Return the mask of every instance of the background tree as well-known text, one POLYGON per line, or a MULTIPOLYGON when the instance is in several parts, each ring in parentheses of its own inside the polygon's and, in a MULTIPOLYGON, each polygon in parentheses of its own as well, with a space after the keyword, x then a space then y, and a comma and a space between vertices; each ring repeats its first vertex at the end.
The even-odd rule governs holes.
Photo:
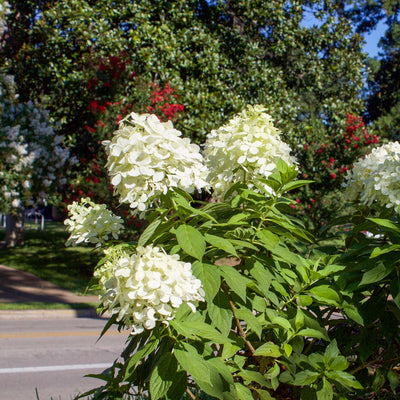
POLYGON ((380 46, 382 51, 380 60, 374 60, 371 64, 373 73, 369 82, 369 95, 367 101, 367 118, 374 123, 374 128, 384 133, 387 137, 398 140, 400 135, 400 129, 399 127, 400 119, 400 31, 400 23, 393 23, 380 41, 380 46))
POLYGON ((334 135, 343 132, 348 111, 358 116, 364 108, 359 94, 363 86, 364 55, 361 51, 362 37, 353 32, 349 18, 337 18, 340 8, 336 1, 324 0, 313 2, 297 0, 288 3, 281 0, 266 1, 219 1, 213 2, 190 0, 176 2, 148 0, 133 2, 125 0, 117 2, 69 0, 64 2, 11 1, 12 12, 7 18, 9 29, 4 40, 4 55, 8 73, 14 74, 22 100, 26 101, 41 94, 56 119, 62 122, 64 135, 75 148, 73 152, 80 158, 93 144, 92 138, 82 121, 92 120, 91 110, 87 108, 94 94, 87 84, 103 61, 115 56, 124 61, 124 71, 109 81, 96 101, 103 105, 107 101, 131 104, 139 111, 150 97, 151 90, 138 91, 137 80, 131 77, 134 72, 140 77, 139 84, 146 88, 154 81, 162 87, 169 83, 185 107, 185 112, 176 123, 177 128, 200 144, 206 133, 225 122, 248 104, 264 103, 285 135, 285 139, 298 154, 311 141, 307 128, 314 120, 319 120, 322 131, 326 126, 334 135), (319 24, 307 28, 302 22, 306 7, 319 19, 319 24))

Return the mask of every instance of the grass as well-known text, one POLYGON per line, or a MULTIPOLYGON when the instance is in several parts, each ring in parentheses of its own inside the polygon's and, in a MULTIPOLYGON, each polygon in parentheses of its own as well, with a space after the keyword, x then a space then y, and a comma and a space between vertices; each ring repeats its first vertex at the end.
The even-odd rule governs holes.
MULTIPOLYGON (((25 245, 20 247, 8 248, 4 247, 0 249, 0 264, 33 274, 43 279, 51 282, 78 295, 88 294, 87 288, 93 274, 94 268, 101 256, 101 252, 90 247, 65 247, 65 242, 67 239, 68 235, 62 222, 46 222, 44 231, 33 229, 26 229, 25 234, 25 245)), ((0 232, 0 241, 5 241, 5 233, 3 228, 0 232)))

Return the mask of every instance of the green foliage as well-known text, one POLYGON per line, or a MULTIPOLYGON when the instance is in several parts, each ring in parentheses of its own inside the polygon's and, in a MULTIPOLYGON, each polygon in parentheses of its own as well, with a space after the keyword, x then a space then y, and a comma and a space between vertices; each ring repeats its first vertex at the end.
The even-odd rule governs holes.
POLYGON ((194 314, 186 304, 180 307, 174 319, 167 324, 158 323, 154 329, 130 337, 120 360, 102 374, 94 376, 105 381, 105 385, 90 392, 97 399, 109 399, 148 392, 151 399, 181 399, 185 391, 194 399, 200 392, 214 399, 342 399, 365 388, 375 391, 386 388, 396 393, 398 385, 400 296, 399 264, 400 234, 398 214, 375 210, 372 218, 365 208, 346 219, 351 225, 349 236, 339 244, 335 255, 328 255, 290 211, 291 200, 287 198, 287 189, 299 187, 306 182, 295 181, 297 174, 294 168, 279 161, 277 172, 250 187, 237 183, 222 202, 198 204, 187 194, 174 192, 167 195, 139 240, 140 244, 150 243, 160 246, 169 254, 178 253, 183 261, 192 262, 192 271, 202 282, 206 301, 198 305, 194 314), (262 193, 263 184, 273 188, 276 195, 266 196, 262 193), (365 236, 365 229, 373 233, 373 237, 365 236))
MULTIPOLYGON (((63 122, 65 135, 73 136, 83 131, 82 118, 88 115, 87 105, 92 94, 86 84, 101 60, 111 56, 123 56, 130 61, 126 71, 136 71, 144 82, 159 81, 162 85, 169 83, 177 92, 188 113, 177 126, 180 130, 183 126, 189 136, 202 142, 205 134, 249 103, 261 103, 269 106, 282 125, 286 126, 290 143, 301 142, 302 125, 311 115, 334 124, 343 119, 348 111, 359 112, 362 105, 358 97, 362 84, 363 56, 361 52, 361 37, 352 33, 349 21, 344 18, 337 21, 334 3, 329 0, 314 2, 312 10, 321 21, 321 26, 303 27, 301 23, 307 2, 297 1, 286 3, 281 1, 231 2, 222 1, 212 2, 188 0, 178 2, 147 0, 132 2, 127 0, 115 2, 109 0, 100 2, 69 0, 64 2, 25 2, 11 1, 12 12, 7 18, 9 29, 4 51, 8 73, 14 75, 23 100, 33 98, 40 94, 47 98, 54 116, 63 122)), ((138 93, 129 74, 113 89, 119 96, 110 101, 125 101, 138 93)))

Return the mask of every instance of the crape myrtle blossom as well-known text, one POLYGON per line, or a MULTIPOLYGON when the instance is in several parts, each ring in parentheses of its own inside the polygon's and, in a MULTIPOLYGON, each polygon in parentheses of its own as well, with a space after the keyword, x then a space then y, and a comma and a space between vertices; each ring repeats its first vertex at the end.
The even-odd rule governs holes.
POLYGON ((196 144, 192 144, 188 138, 182 138, 180 132, 174 128, 171 121, 161 123, 156 115, 131 113, 128 117, 122 120, 118 129, 110 141, 103 141, 108 157, 107 168, 116 192, 120 195, 120 203, 127 203, 142 217, 144 211, 150 207, 154 199, 161 194, 165 194, 171 189, 176 187, 191 193, 196 190, 200 190, 208 186, 206 179, 208 172, 203 163, 203 158, 196 144))
POLYGON ((279 138, 281 133, 273 124, 272 117, 265 112, 265 108, 259 104, 255 106, 249 106, 225 125, 207 135, 207 140, 205 144, 204 158, 210 172, 208 178, 216 197, 223 195, 232 184, 243 179, 250 181, 258 176, 266 178, 275 171, 277 162, 281 158, 289 165, 293 165, 295 161, 290 154, 291 148, 279 138))
POLYGON ((372 152, 356 162, 353 169, 349 171, 346 177, 346 182, 343 184, 346 188, 346 194, 351 201, 358 199, 364 204, 369 206, 375 201, 389 208, 399 206, 400 204, 400 146, 399 142, 390 142, 380 147, 373 149, 372 152))
POLYGON ((61 185, 65 181, 64 176, 66 164, 74 164, 74 159, 70 157, 69 149, 63 146, 63 139, 61 135, 57 135, 47 111, 38 109, 31 101, 25 104, 16 104, 8 100, 3 100, 0 104, 1 115, 0 134, 0 184, 2 190, 0 198, 0 209, 4 212, 9 212, 18 206, 28 206, 37 203, 46 203, 48 195, 51 190, 61 185))
POLYGON ((95 203, 88 198, 83 198, 78 202, 74 202, 68 206, 69 219, 66 219, 64 222, 70 235, 66 243, 67 246, 71 245, 75 246, 81 243, 93 243, 99 246, 107 241, 110 235, 115 239, 118 239, 118 235, 123 228, 123 222, 121 217, 117 216, 113 213, 103 204, 100 205, 95 203))
POLYGON ((98 278, 102 291, 101 300, 105 310, 113 314, 118 314, 117 321, 122 321, 126 327, 133 329, 132 334, 139 334, 145 329, 152 330, 156 325, 157 321, 165 322, 173 319, 176 311, 182 303, 186 303, 195 313, 196 309, 195 302, 204 301, 204 292, 201 286, 201 281, 192 274, 191 264, 180 260, 178 255, 168 255, 160 248, 149 245, 145 247, 137 247, 135 253, 120 246, 112 247, 104 250, 106 262, 95 271, 94 276, 98 278))

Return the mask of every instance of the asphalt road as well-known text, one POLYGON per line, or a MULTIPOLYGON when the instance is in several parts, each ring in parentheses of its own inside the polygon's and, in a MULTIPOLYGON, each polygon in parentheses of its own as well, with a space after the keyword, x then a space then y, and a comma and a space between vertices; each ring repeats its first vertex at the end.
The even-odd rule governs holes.
POLYGON ((100 319, 82 318, 72 318, 68 319, 36 319, 0 320, 0 400, 71 400, 78 394, 101 385, 101 381, 83 375, 90 373, 98 373, 109 367, 122 351, 129 332, 120 333, 114 329, 96 342, 106 322, 100 319))

